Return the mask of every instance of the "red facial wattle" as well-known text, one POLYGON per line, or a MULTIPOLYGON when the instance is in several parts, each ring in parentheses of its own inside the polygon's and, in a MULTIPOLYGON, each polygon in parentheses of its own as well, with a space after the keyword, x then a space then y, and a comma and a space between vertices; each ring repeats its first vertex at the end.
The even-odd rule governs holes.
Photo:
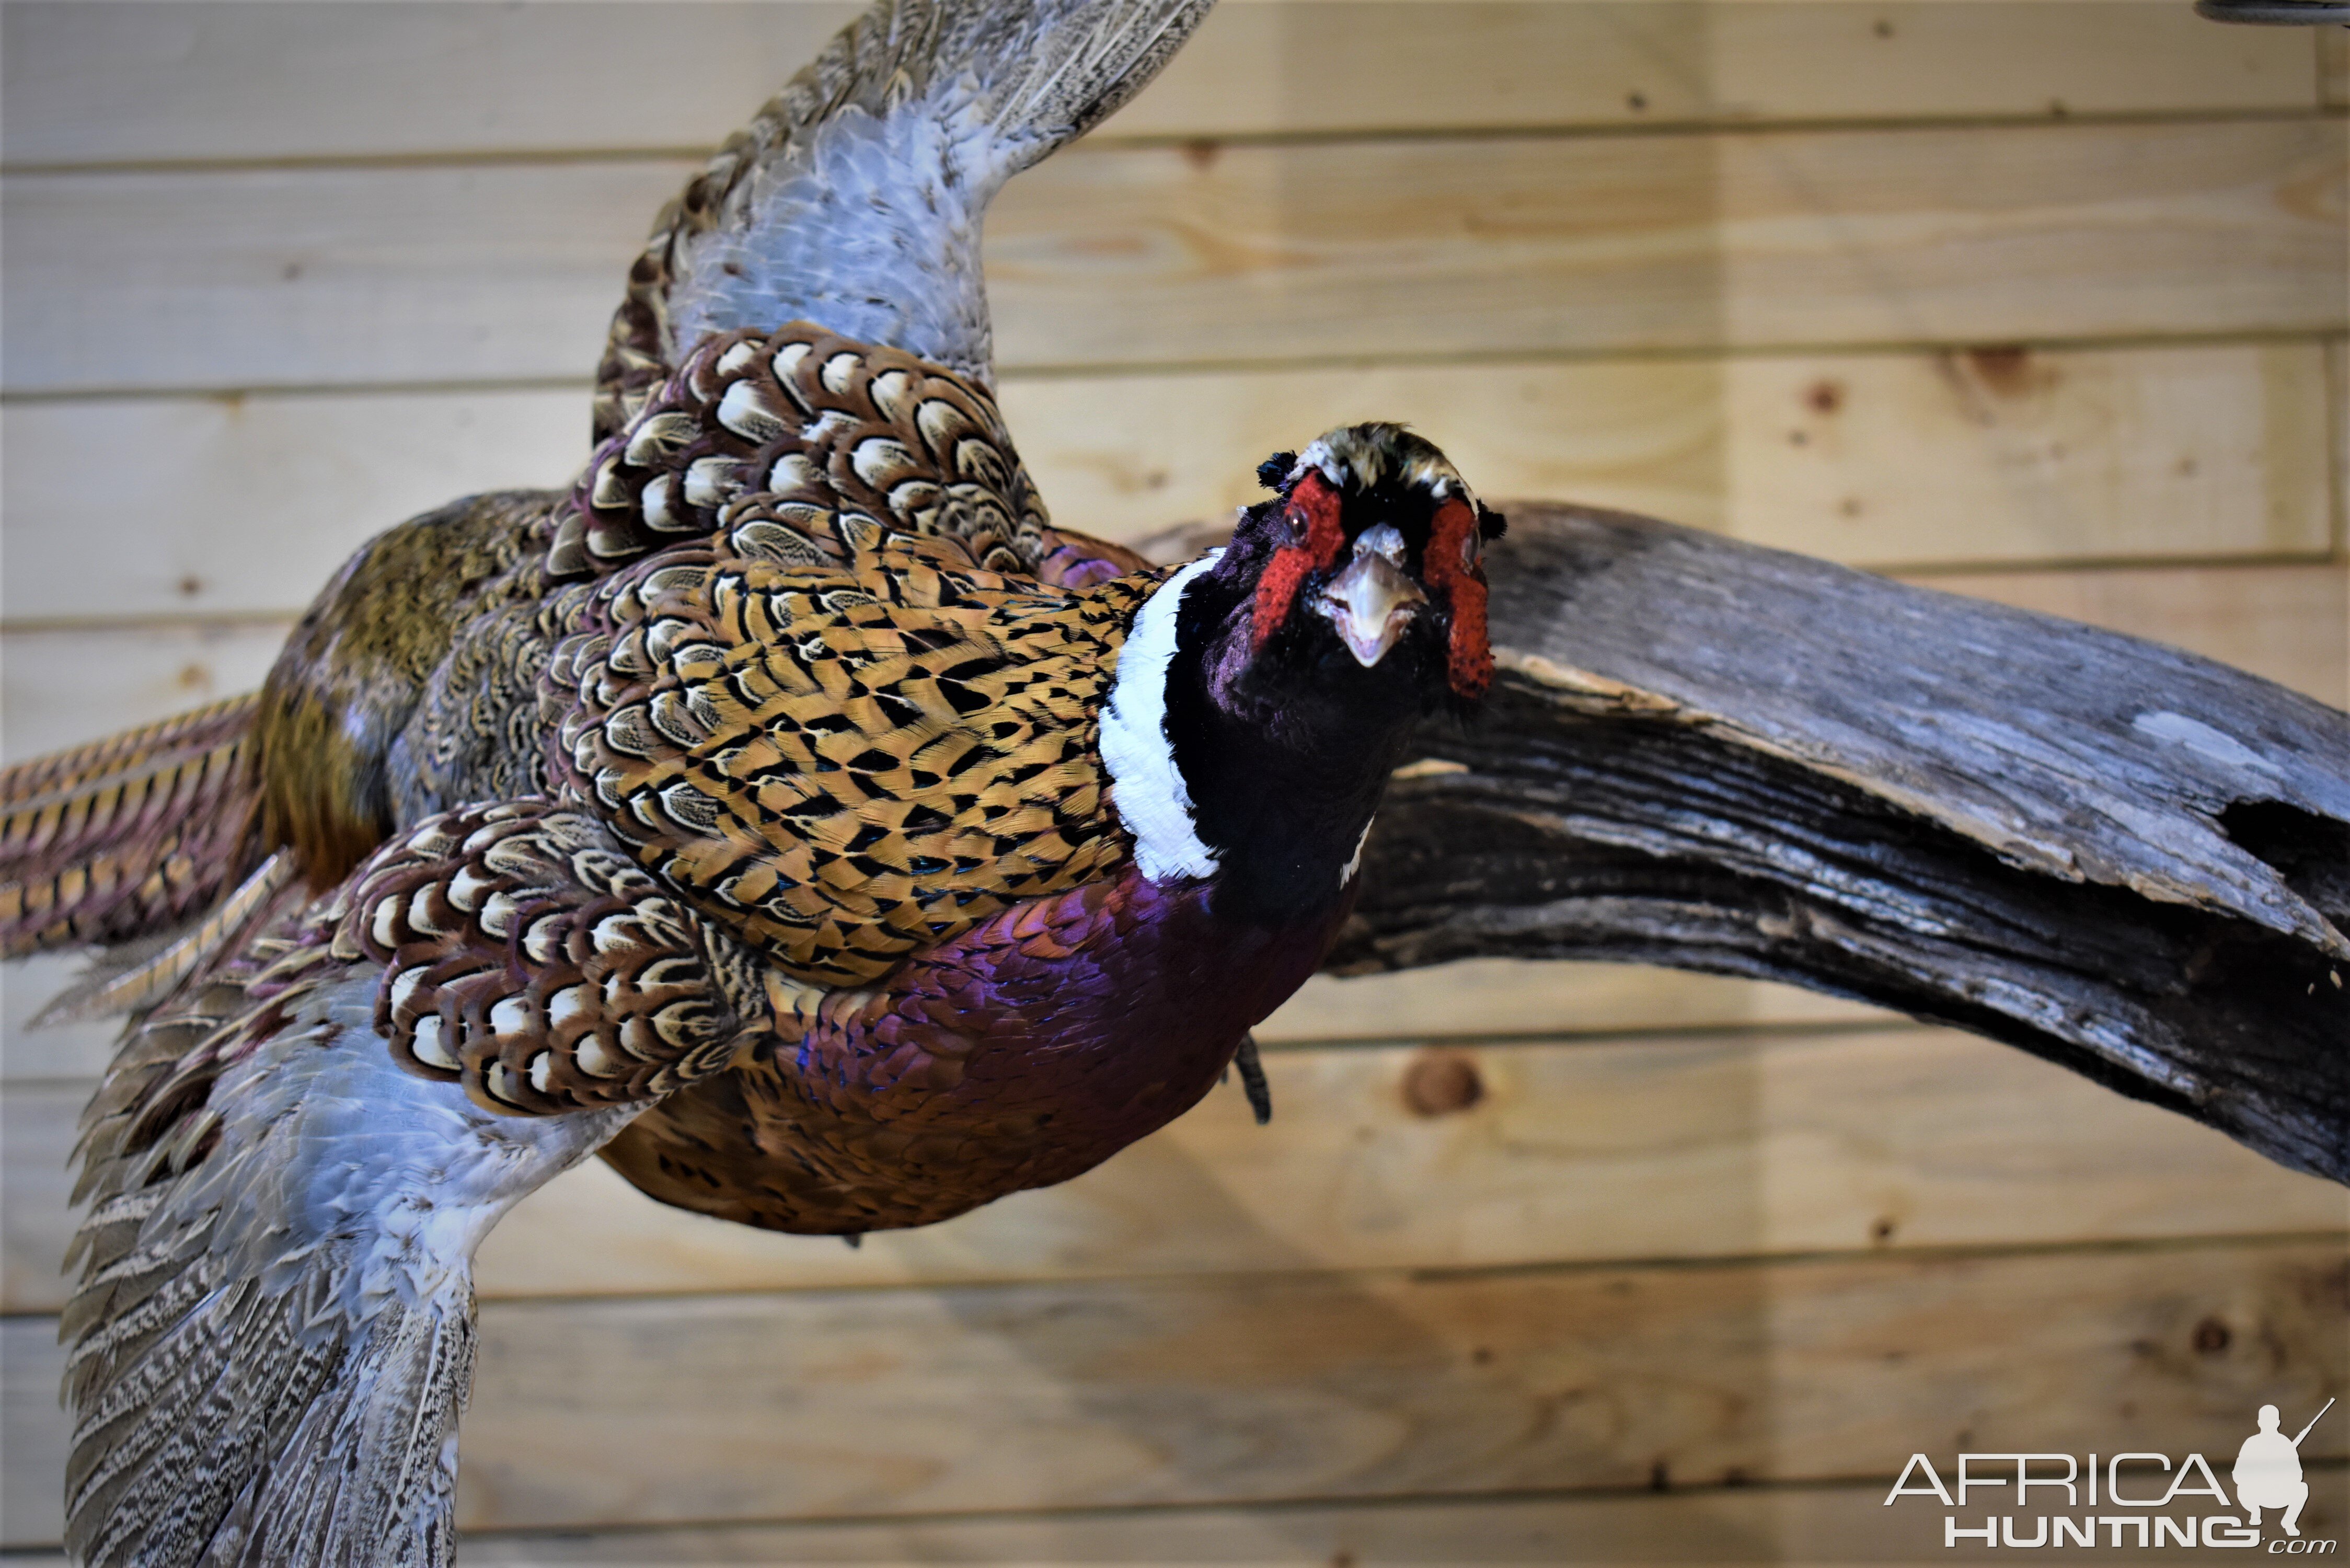
POLYGON ((1252 650, 1262 649, 1290 615, 1309 576, 1334 567, 1346 544, 1339 494, 1318 470, 1309 470, 1291 489, 1284 506, 1298 542, 1279 547, 1261 576, 1253 607, 1252 650))
POLYGON ((1487 585, 1481 567, 1471 556, 1481 527, 1475 509, 1465 499, 1456 496, 1445 501, 1435 514, 1422 576, 1434 594, 1447 606, 1451 618, 1447 672, 1451 689, 1460 697, 1472 701, 1482 698, 1489 688, 1495 670, 1487 628, 1487 585))

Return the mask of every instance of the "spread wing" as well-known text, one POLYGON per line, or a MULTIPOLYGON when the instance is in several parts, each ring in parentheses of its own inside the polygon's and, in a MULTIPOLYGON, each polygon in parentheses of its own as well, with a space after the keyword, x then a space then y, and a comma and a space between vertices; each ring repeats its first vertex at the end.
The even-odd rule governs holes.
POLYGON ((849 26, 734 138, 660 217, 631 275, 598 371, 595 434, 599 441, 621 427, 644 394, 703 336, 807 318, 985 381, 992 373, 992 337, 978 253, 983 217, 1002 182, 1082 133, 1148 84, 1203 17, 1211 0, 885 0, 849 26))
POLYGON ((738 950, 701 929, 586 817, 523 801, 440 815, 384 846, 330 899, 284 909, 259 938, 133 1030, 84 1119, 82 1196, 93 1205, 73 1244, 82 1277, 61 1322, 74 1428, 67 1486, 68 1542, 88 1563, 448 1563, 457 1420, 469 1384, 473 1338, 471 1258, 482 1236, 519 1198, 600 1146, 653 1098, 723 1067, 766 1016, 738 950))

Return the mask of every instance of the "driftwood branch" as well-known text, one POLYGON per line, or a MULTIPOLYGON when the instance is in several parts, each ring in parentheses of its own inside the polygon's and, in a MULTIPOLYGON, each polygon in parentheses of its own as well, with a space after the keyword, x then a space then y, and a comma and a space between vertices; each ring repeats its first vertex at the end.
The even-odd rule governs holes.
POLYGON ((1361 909, 1330 963, 1342 973, 1406 968, 1481 954, 1624 960, 1794 982, 1983 1033, 2221 1129, 2282 1164, 2350 1181, 2350 718, 2267 681, 2164 646, 1922 588, 1633 516, 1520 503, 1492 565, 1494 632, 1505 669, 1483 722, 1468 730, 1431 724, 1420 752, 1461 766, 1399 779, 1373 836, 1361 909))

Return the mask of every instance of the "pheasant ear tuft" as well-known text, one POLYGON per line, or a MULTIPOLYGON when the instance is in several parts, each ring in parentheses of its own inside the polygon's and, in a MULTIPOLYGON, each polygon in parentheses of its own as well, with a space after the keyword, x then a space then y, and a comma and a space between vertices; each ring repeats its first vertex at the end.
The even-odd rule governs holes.
POLYGON ((1280 491, 1297 461, 1294 452, 1277 452, 1259 465, 1256 472, 1261 484, 1266 489, 1280 491))
POLYGON ((1481 504, 1479 505, 1479 532, 1482 540, 1489 542, 1502 538, 1506 532, 1507 521, 1504 515, 1481 504))

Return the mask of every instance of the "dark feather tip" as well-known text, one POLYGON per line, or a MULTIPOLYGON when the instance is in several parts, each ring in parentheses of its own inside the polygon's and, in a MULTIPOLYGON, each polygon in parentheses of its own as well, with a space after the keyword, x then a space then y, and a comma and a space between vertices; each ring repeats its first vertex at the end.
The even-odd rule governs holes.
POLYGON ((1295 453, 1291 452, 1278 452, 1259 464, 1256 472, 1261 484, 1266 489, 1277 491, 1282 489, 1296 461, 1295 453))
POLYGON ((1272 1116, 1272 1106, 1269 1088, 1253 1035, 1243 1035, 1232 1063, 1240 1072, 1244 1092, 1256 1124, 1262 1126, 1269 1124, 1272 1116))
POLYGON ((1490 542, 1502 538, 1506 532, 1507 521, 1504 515, 1480 504, 1480 534, 1484 540, 1490 542))

